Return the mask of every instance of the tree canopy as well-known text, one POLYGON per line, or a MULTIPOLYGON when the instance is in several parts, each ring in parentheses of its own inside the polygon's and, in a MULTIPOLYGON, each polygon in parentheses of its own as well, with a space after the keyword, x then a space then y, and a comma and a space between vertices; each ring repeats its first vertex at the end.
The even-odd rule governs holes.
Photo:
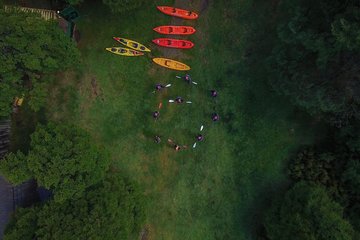
POLYGON ((0 162, 0 170, 12 183, 19 183, 30 177, 35 178, 40 186, 53 190, 55 194, 55 200, 61 202, 67 199, 76 197, 81 195, 87 187, 97 183, 103 179, 105 172, 108 168, 109 164, 109 156, 104 150, 91 142, 91 137, 83 130, 71 125, 58 125, 51 123, 46 126, 39 126, 31 136, 30 150, 26 156, 20 152, 16 154, 9 154, 4 160, 0 162))
POLYGON ((273 48, 272 55, 268 58, 269 70, 272 74, 269 80, 273 87, 281 93, 287 95, 298 105, 306 109, 313 114, 321 115, 326 119, 339 126, 347 124, 348 120, 353 118, 360 119, 360 68, 358 64, 360 57, 360 43, 359 39, 360 27, 360 13, 359 2, 335 0, 330 1, 322 0, 317 1, 303 0, 287 0, 282 1, 278 10, 279 15, 277 29, 277 41, 273 48))
POLYGON ((42 81, 41 75, 65 69, 77 63, 79 57, 79 53, 74 43, 64 34, 55 21, 46 21, 36 14, 17 11, 6 12, 0 9, 0 34, 3 38, 0 42, 0 50, 1 48, 0 60, 2 64, 0 70, 0 116, 7 116, 11 111, 11 103, 14 97, 23 94, 28 94, 30 90, 36 88, 41 85, 32 84, 35 79, 38 83, 42 81))
POLYGON ((273 203, 272 207, 266 214, 265 226, 268 238, 275 240, 286 240, 290 239, 299 240, 350 240, 354 239, 355 233, 350 223, 343 218, 343 211, 342 207, 328 196, 324 188, 311 183, 299 182, 292 187, 285 195, 283 199, 279 199, 273 203))
POLYGON ((115 240, 128 239, 131 234, 138 232, 144 220, 143 201, 143 197, 137 186, 122 177, 117 173, 111 173, 111 177, 107 178, 102 182, 89 188, 78 200, 68 200, 62 203, 51 201, 42 206, 38 206, 34 208, 20 209, 15 213, 15 218, 6 230, 4 240, 21 239, 52 239, 56 240, 77 239, 99 239, 115 240))

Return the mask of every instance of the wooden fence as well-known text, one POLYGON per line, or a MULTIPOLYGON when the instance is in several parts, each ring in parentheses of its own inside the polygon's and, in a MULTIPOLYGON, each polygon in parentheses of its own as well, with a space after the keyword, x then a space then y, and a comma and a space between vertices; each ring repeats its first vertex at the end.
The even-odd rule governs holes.
POLYGON ((61 17, 57 14, 57 12, 53 10, 43 9, 32 8, 22 7, 18 7, 6 5, 4 7, 5 11, 19 10, 25 12, 35 13, 39 13, 41 16, 43 18, 47 20, 56 20, 61 17))

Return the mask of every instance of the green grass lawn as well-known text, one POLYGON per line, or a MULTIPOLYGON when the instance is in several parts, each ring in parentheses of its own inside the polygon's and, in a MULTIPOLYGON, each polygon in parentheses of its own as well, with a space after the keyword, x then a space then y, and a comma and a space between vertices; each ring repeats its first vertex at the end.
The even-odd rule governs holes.
MULTIPOLYGON (((246 11, 247 0, 235 4, 225 3, 211 3, 196 22, 182 22, 193 25, 199 30, 196 35, 188 37, 196 44, 195 49, 165 51, 151 43, 151 39, 161 36, 152 31, 152 27, 171 23, 171 17, 163 15, 155 9, 156 4, 166 5, 174 2, 161 0, 126 14, 112 14, 100 3, 84 3, 80 11, 82 18, 78 24, 81 34, 80 49, 82 53, 82 61, 76 71, 60 74, 59 80, 52 90, 48 111, 49 118, 75 123, 90 131, 98 142, 103 144, 111 152, 114 166, 140 184, 147 198, 147 215, 146 228, 149 233, 148 238, 156 240, 187 239, 209 240, 214 239, 251 239, 259 224, 263 211, 269 204, 268 200, 287 185, 286 170, 286 159, 300 145, 310 143, 315 139, 315 131, 311 130, 313 126, 306 117, 291 106, 286 99, 279 98, 271 91, 262 78, 260 69, 244 69, 243 54, 246 44, 247 27, 231 17, 231 10, 246 11), (111 37, 121 36, 136 40, 150 47, 153 51, 144 57, 132 58, 121 57, 104 51, 105 47, 120 46, 111 37), (175 77, 177 73, 152 64, 151 57, 171 56, 192 66, 190 73, 198 84, 190 86, 175 77), (204 132, 205 140, 194 150, 190 148, 181 152, 175 152, 165 141, 169 137, 182 144, 192 145, 201 123, 205 126, 204 132), (194 104, 169 105, 166 100, 178 96, 191 100, 194 104), (162 94, 152 92, 156 82, 174 84, 162 94), (160 119, 155 122, 150 114, 163 102, 160 119), (216 101, 210 98, 208 91, 215 87, 220 93, 216 101), (210 116, 213 111, 220 113, 221 121, 212 124, 210 116), (161 144, 157 145, 152 141, 155 134, 163 136, 161 144), (98 98, 94 95, 91 84, 94 78, 97 83, 98 98), (229 29, 236 29, 228 35, 229 29)), ((201 6, 200 1, 191 1, 190 5, 196 9, 201 6)))

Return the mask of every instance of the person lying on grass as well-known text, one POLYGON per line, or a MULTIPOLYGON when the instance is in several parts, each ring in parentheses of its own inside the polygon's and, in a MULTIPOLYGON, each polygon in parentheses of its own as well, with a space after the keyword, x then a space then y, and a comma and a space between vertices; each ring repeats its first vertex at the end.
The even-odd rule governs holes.
POLYGON ((168 142, 171 146, 172 144, 172 146, 175 150, 176 151, 180 151, 181 149, 185 149, 188 147, 185 145, 181 146, 177 144, 171 139, 169 137, 168 142))

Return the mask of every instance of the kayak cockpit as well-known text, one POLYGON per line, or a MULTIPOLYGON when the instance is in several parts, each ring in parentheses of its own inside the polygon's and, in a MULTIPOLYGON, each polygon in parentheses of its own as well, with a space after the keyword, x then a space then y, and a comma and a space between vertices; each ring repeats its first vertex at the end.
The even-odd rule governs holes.
POLYGON ((131 43, 132 47, 137 48, 138 48, 138 44, 136 43, 131 43))

